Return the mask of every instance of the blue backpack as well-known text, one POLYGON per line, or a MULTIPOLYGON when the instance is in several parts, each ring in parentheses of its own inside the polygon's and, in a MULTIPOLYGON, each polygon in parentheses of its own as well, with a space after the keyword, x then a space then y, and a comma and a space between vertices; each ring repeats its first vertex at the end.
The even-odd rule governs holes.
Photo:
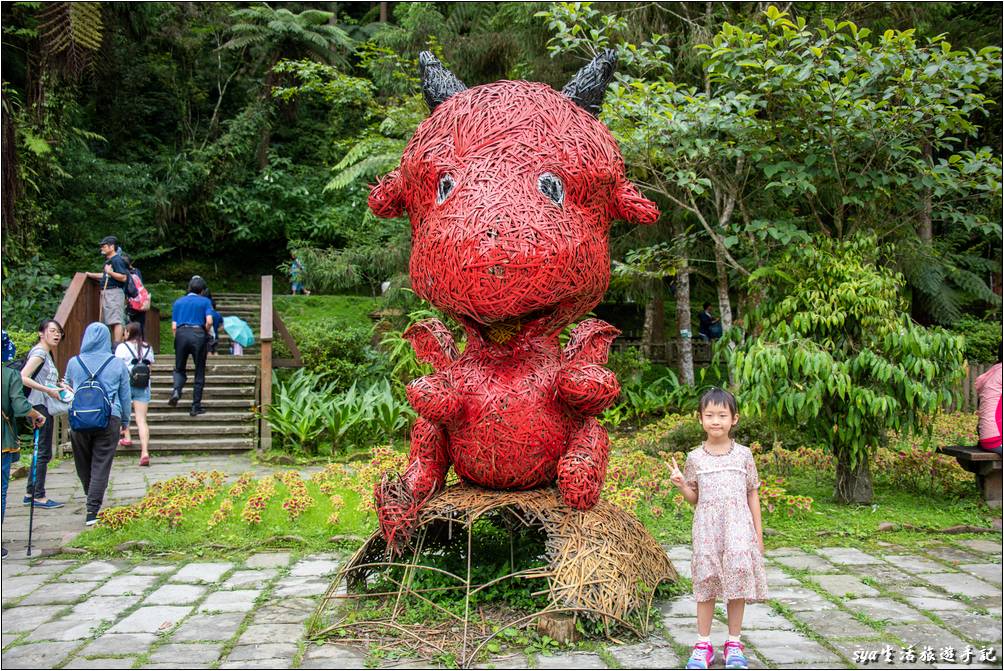
POLYGON ((77 360, 89 378, 75 390, 69 409, 69 422, 71 430, 77 432, 92 432, 106 429, 111 416, 111 404, 107 394, 97 379, 107 364, 116 359, 110 356, 93 375, 78 355, 77 360))

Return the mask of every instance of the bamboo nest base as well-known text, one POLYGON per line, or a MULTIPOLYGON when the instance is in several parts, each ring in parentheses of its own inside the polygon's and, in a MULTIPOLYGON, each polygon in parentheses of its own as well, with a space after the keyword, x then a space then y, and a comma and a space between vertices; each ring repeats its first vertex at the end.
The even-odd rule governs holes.
MULTIPOLYGON (((556 487, 524 491, 493 491, 462 483, 449 487, 428 501, 421 511, 413 537, 418 540, 400 561, 388 561, 385 539, 379 531, 374 532, 350 558, 332 584, 318 611, 321 616, 332 601, 364 595, 368 579, 395 566, 422 570, 421 553, 447 543, 465 543, 471 548, 470 533, 474 522, 489 514, 514 528, 520 525, 544 531, 547 566, 531 571, 516 571, 505 578, 547 578, 549 603, 546 609, 510 622, 508 626, 530 625, 542 614, 564 612, 601 621, 606 625, 622 624, 640 636, 644 632, 628 622, 636 614, 644 622, 656 588, 663 582, 675 582, 679 577, 665 551, 633 515, 603 500, 589 511, 577 511, 563 504, 556 487)), ((463 662, 470 661, 489 639, 482 639, 476 647, 467 645, 469 621, 464 622, 463 662)), ((462 576, 454 576, 463 590, 476 591, 481 585, 464 584, 462 576)), ((336 624, 313 634, 320 638, 338 628, 336 624)), ((401 584, 401 593, 408 595, 408 586, 401 584)), ((414 639, 423 639, 422 634, 411 632, 414 639)), ((481 638, 479 632, 471 631, 472 638, 481 638)), ((394 628, 408 627, 387 621, 394 628)), ((478 562, 478 557, 468 557, 468 562, 478 562)))

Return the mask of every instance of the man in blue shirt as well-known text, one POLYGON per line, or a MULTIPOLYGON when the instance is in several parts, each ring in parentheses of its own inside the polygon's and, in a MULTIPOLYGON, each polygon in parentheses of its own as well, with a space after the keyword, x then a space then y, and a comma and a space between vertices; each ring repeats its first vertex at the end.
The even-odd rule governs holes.
POLYGON ((125 289, 128 278, 128 265, 119 253, 118 244, 116 236, 107 236, 100 241, 100 250, 105 259, 103 272, 87 272, 88 277, 99 280, 101 284, 101 321, 109 327, 112 331, 113 346, 123 340, 123 326, 125 318, 125 289))
POLYGON ((201 403, 205 377, 205 368, 210 329, 213 323, 211 301, 201 294, 207 289, 206 283, 200 276, 193 276, 189 283, 187 295, 176 300, 172 307, 172 328, 175 338, 175 366, 173 374, 173 388, 169 403, 172 407, 177 405, 187 378, 186 373, 187 362, 189 355, 193 356, 195 367, 195 377, 192 407, 189 414, 193 417, 206 412, 201 403))

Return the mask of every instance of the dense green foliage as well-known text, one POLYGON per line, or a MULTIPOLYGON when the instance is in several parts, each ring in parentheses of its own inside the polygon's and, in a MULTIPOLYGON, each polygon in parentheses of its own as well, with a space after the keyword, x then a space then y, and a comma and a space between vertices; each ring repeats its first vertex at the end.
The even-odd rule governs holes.
POLYGON ((929 426, 929 418, 951 401, 952 386, 963 374, 963 340, 940 329, 924 329, 910 321, 902 295, 903 277, 883 265, 874 236, 862 236, 843 241, 828 240, 788 248, 775 265, 765 266, 751 275, 750 286, 759 292, 762 301, 749 317, 749 337, 732 353, 731 364, 744 413, 753 416, 767 415, 778 422, 803 426, 809 441, 831 445, 838 459, 838 498, 866 502, 871 498, 870 484, 857 491, 856 478, 867 478, 869 455, 888 431, 918 432, 929 426))

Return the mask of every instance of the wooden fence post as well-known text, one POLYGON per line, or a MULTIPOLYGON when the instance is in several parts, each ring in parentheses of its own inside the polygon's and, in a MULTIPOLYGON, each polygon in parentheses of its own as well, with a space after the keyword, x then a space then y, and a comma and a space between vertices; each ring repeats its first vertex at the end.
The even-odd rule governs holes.
POLYGON ((262 415, 260 422, 260 438, 258 447, 259 453, 269 450, 272 444, 271 428, 264 416, 272 401, 272 342, 273 336, 272 275, 261 276, 261 294, 260 317, 261 331, 260 384, 260 395, 259 410, 262 415))

